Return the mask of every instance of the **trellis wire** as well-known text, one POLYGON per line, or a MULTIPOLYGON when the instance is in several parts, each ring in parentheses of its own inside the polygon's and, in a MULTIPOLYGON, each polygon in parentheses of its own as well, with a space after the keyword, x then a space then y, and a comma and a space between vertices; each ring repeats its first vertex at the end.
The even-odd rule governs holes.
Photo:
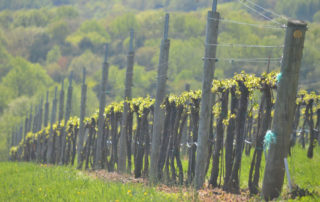
POLYGON ((278 27, 279 26, 272 26, 257 24, 250 23, 238 21, 227 19, 219 18, 221 19, 213 18, 207 18, 212 20, 219 21, 229 23, 241 25, 245 25, 255 27, 267 29, 275 29, 282 30, 284 31, 286 27, 286 25, 282 25, 278 27))
POLYGON ((224 47, 236 47, 251 48, 284 48, 284 46, 268 45, 262 45, 240 44, 204 44, 208 46, 224 47))
POLYGON ((246 4, 240 0, 239 1, 242 5, 246 7, 250 10, 259 15, 265 18, 265 19, 271 21, 269 22, 273 22, 277 24, 282 25, 282 24, 274 19, 272 19, 261 13, 255 9, 246 4))
POLYGON ((255 6, 256 7, 257 7, 263 10, 276 16, 282 18, 286 20, 287 20, 289 19, 285 16, 279 14, 271 10, 265 8, 249 0, 247 0, 245 1, 255 6))

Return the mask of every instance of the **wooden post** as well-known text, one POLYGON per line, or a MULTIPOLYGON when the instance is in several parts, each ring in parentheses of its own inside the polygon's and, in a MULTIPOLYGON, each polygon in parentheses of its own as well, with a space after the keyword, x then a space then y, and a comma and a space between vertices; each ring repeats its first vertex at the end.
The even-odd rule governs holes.
POLYGON ((28 116, 29 117, 27 112, 25 120, 24 133, 23 138, 25 141, 25 138, 28 132, 29 120, 28 116))
POLYGON ((98 127, 98 134, 96 140, 96 149, 94 159, 94 166, 93 164, 94 169, 101 169, 102 167, 102 149, 103 141, 102 143, 104 128, 104 113, 106 102, 106 87, 108 76, 108 71, 109 65, 107 61, 108 61, 108 44, 106 44, 105 51, 105 57, 102 70, 102 78, 100 88, 100 104, 99 108, 98 127))
POLYGON ((203 81, 202 86, 202 94, 200 110, 200 116, 198 134, 198 142, 196 164, 194 185, 195 189, 199 190, 203 186, 206 174, 205 170, 207 163, 208 156, 209 138, 210 122, 210 118, 212 111, 212 96, 211 92, 212 82, 214 75, 215 65, 216 59, 216 47, 218 35, 218 30, 220 14, 216 10, 217 4, 217 0, 213 0, 213 6, 212 11, 208 12, 207 22, 206 37, 206 45, 204 61, 203 81))
POLYGON ((49 163, 53 163, 53 157, 54 141, 53 126, 56 120, 57 102, 57 87, 55 87, 55 93, 52 106, 51 120, 50 125, 50 130, 48 142, 47 149, 47 151, 46 161, 49 165, 49 163))
POLYGON ((17 139, 17 145, 19 145, 19 144, 23 138, 23 120, 20 125, 19 133, 17 139))
POLYGON ((85 131, 84 130, 84 120, 86 108, 86 102, 87 90, 87 86, 85 82, 86 78, 86 70, 84 67, 83 72, 83 78, 81 95, 81 99, 80 114, 80 125, 78 142, 77 153, 78 154, 77 158, 78 162, 78 168, 81 169, 82 167, 82 160, 83 162, 82 155, 82 151, 85 131))
POLYGON ((17 146, 19 143, 19 138, 20 126, 17 126, 16 131, 14 143, 14 146, 17 146))
POLYGON ((43 112, 43 97, 41 97, 39 108, 39 116, 38 121, 37 132, 39 132, 40 131, 42 126, 43 112))
POLYGON ((159 61, 158 72, 157 86, 156 99, 154 107, 154 120, 152 141, 151 150, 151 154, 149 176, 151 183, 157 183, 158 169, 157 167, 160 154, 161 138, 161 133, 164 117, 164 111, 160 107, 165 97, 166 93, 166 87, 167 73, 169 56, 170 40, 168 39, 169 23, 169 14, 166 14, 165 21, 164 32, 164 36, 161 45, 159 61))
POLYGON ((35 111, 33 120, 32 129, 32 133, 35 133, 37 129, 38 119, 38 110, 36 105, 35 107, 35 111))
POLYGON ((62 79, 61 84, 60 96, 59 103, 59 109, 58 122, 59 127, 62 120, 63 120, 64 106, 64 79, 62 79))
POLYGON ((49 96, 49 91, 47 91, 46 98, 45 108, 44 117, 44 127, 46 128, 48 126, 49 114, 49 100, 48 102, 49 96))
POLYGON ((128 102, 126 101, 130 101, 132 96, 132 89, 131 91, 132 85, 133 70, 134 62, 134 54, 135 54, 133 46, 134 34, 134 32, 135 31, 131 30, 130 35, 130 39, 129 50, 127 58, 127 65, 126 78, 125 85, 124 104, 124 108, 121 127, 120 146, 119 156, 118 163, 118 172, 122 173, 126 172, 126 159, 127 153, 126 148, 127 150, 127 127, 129 108, 130 107, 128 102))
MULTIPOLYGON (((42 125, 42 121, 43 107, 43 97, 41 97, 41 98, 38 110, 39 110, 38 112, 38 116, 37 123, 36 132, 39 132, 41 129, 42 125)), ((36 156, 37 163, 38 162, 40 162, 41 150, 41 139, 39 135, 37 138, 36 156)))
POLYGON ((15 135, 15 131, 14 127, 12 127, 11 136, 11 144, 9 145, 10 147, 9 148, 14 146, 15 145, 14 141, 15 143, 14 139, 15 135))
POLYGON ((63 131, 63 128, 61 128, 61 121, 63 120, 64 110, 64 100, 65 95, 64 88, 64 79, 61 80, 61 85, 59 101, 59 105, 58 120, 58 129, 56 130, 60 130, 60 136, 57 136, 57 140, 55 141, 55 145, 54 149, 55 157, 54 162, 56 162, 60 163, 61 152, 63 145, 62 147, 64 135, 62 131, 63 131))
MULTIPOLYGON (((187 117, 184 125, 183 128, 181 140, 182 148, 182 155, 186 155, 187 154, 187 150, 188 146, 187 148, 188 136, 188 117, 187 117)), ((185 90, 186 92, 190 92, 190 85, 191 84, 187 83, 185 85, 185 90)), ((189 101, 188 102, 187 100, 186 105, 189 105, 189 101)))
POLYGON ((30 109, 29 120, 28 124, 28 128, 27 132, 29 132, 33 129, 31 129, 32 123, 32 110, 33 106, 31 103, 30 109))
POLYGON ((62 145, 59 162, 60 165, 64 163, 65 149, 66 145, 66 141, 65 130, 71 114, 72 104, 72 93, 73 89, 72 86, 72 82, 73 72, 71 72, 69 78, 69 85, 67 95, 66 111, 65 114, 64 126, 61 131, 62 143, 62 145))
POLYGON ((285 46, 283 52, 283 60, 281 68, 282 77, 281 77, 277 91, 277 96, 275 108, 272 131, 276 137, 276 143, 271 144, 267 160, 264 176, 262 191, 263 196, 267 200, 271 200, 278 197, 280 195, 284 180, 285 169, 284 162, 284 158, 286 158, 288 154, 290 143, 290 135, 292 131, 292 126, 294 117, 294 113, 296 98, 299 76, 299 72, 301 64, 304 42, 307 26, 306 22, 290 20, 288 21, 285 41, 285 46))

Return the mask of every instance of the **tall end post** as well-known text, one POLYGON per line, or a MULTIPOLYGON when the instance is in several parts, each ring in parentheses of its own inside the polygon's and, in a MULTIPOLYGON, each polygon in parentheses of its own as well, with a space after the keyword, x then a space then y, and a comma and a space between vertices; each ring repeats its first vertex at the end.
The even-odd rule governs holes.
POLYGON ((73 85, 72 84, 73 75, 73 71, 71 71, 69 77, 69 86, 73 85))
POLYGON ((64 88, 64 79, 61 79, 61 90, 65 89, 64 88))
POLYGON ((109 45, 107 42, 105 45, 105 52, 104 63, 107 63, 108 59, 108 57, 109 45))
POLYGON ((133 42, 134 40, 134 31, 132 28, 130 31, 130 39, 129 48, 129 52, 133 52, 134 50, 133 42))
MULTIPOLYGON (((262 188, 262 195, 266 201, 272 200, 278 197, 281 193, 284 182, 285 172, 285 166, 284 159, 287 158, 290 146, 290 138, 295 115, 296 101, 295 103, 298 89, 299 75, 303 53, 306 32, 307 30, 307 23, 299 20, 289 20, 286 28, 285 43, 283 51, 283 61, 281 65, 281 71, 282 75, 278 83, 276 101, 274 107, 274 115, 272 123, 272 131, 274 134, 276 140, 270 146, 266 163, 262 188)), ((311 132, 310 137, 311 143, 307 154, 313 154, 308 152, 313 152, 313 144, 314 136, 311 132)))
POLYGON ((83 85, 85 85, 86 79, 86 68, 83 68, 83 85))
POLYGON ((217 0, 213 0, 212 8, 212 12, 216 12, 217 10, 217 0))
POLYGON ((55 87, 55 92, 54 99, 56 99, 57 95, 57 87, 55 87))
POLYGON ((169 16, 171 16, 167 13, 165 17, 164 33, 164 40, 167 40, 168 39, 169 27, 169 16))
POLYGON ((46 101, 48 104, 49 95, 49 91, 47 91, 46 96, 46 101))

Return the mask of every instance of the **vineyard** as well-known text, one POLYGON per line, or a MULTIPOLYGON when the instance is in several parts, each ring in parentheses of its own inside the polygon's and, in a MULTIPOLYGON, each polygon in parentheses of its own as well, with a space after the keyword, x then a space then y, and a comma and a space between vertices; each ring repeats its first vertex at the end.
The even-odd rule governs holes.
POLYGON ((106 43, 101 72, 101 79, 98 91, 99 107, 92 115, 86 114, 87 107, 93 107, 88 92, 93 86, 91 80, 87 81, 87 72, 93 70, 84 68, 81 76, 81 71, 70 71, 67 92, 65 97, 65 81, 61 78, 61 88, 55 87, 53 101, 49 102, 49 90, 45 101, 41 98, 32 115, 32 106, 24 121, 14 127, 8 142, 10 146, 9 157, 11 161, 33 162, 42 165, 59 165, 75 167, 86 172, 106 171, 110 173, 133 174, 135 179, 144 178, 151 185, 164 184, 169 187, 189 187, 197 191, 206 188, 221 188, 229 194, 242 194, 244 184, 240 182, 242 170, 246 170, 248 192, 253 196, 261 193, 263 198, 268 201, 279 197, 286 178, 290 197, 319 196, 318 189, 311 190, 294 183, 287 159, 294 157, 294 150, 301 147, 307 158, 313 159, 320 143, 320 95, 315 92, 298 89, 299 74, 302 60, 305 36, 308 29, 306 21, 291 20, 250 1, 236 1, 241 5, 252 10, 272 24, 261 25, 223 19, 217 11, 217 1, 213 0, 212 10, 208 11, 203 62, 202 90, 190 90, 190 83, 185 83, 186 90, 178 95, 168 93, 167 82, 170 72, 169 52, 171 43, 169 36, 169 13, 165 15, 163 36, 160 47, 155 96, 135 97, 132 92, 136 53, 134 40, 135 32, 132 28, 128 40, 127 66, 123 101, 107 104, 108 84, 110 67, 109 62, 113 47, 106 43), (222 21, 238 25, 285 31, 284 46, 246 44, 218 44, 219 25, 222 21), (220 79, 215 78, 216 63, 225 60, 233 62, 267 63, 266 72, 259 75, 242 71, 235 72, 232 78, 220 79), (217 47, 238 47, 252 49, 284 49, 281 58, 225 58, 217 56, 217 47), (80 103, 80 116, 73 116, 73 108, 74 80, 82 81, 80 98, 76 101, 80 103), (270 71, 270 63, 280 63, 281 67, 280 71, 270 71), (243 159, 250 160, 243 166, 243 159), (271 19, 268 15, 273 15, 278 18, 271 19))
MULTIPOLYGON (((277 88, 277 73, 264 74, 259 77, 246 73, 237 74, 231 79, 213 81, 212 95, 216 99, 212 111, 210 121, 211 122, 209 155, 205 167, 210 176, 209 184, 213 187, 221 186, 225 189, 236 193, 240 192, 239 179, 242 154, 247 155, 253 152, 248 182, 251 194, 257 194, 259 189, 260 171, 263 154, 267 155, 269 146, 265 136, 271 125, 274 111, 273 107, 275 102, 274 96, 277 88)), ((81 152, 77 150, 77 139, 79 135, 80 121, 78 117, 73 117, 66 121, 62 120, 35 133, 29 132, 23 140, 21 136, 14 136, 13 142, 18 144, 10 149, 11 160, 30 161, 41 163, 72 165, 76 163, 78 168, 95 169, 94 160, 95 152, 101 152, 103 161, 98 163, 101 168, 113 172, 117 170, 119 137, 121 133, 121 122, 125 102, 130 106, 127 116, 128 121, 124 128, 127 132, 127 172, 133 172, 136 178, 148 176, 150 149, 152 134, 155 99, 147 98, 136 98, 118 103, 113 103, 105 107, 103 117, 103 137, 100 151, 96 151, 98 123, 98 111, 90 117, 84 119, 84 141, 81 152), (52 144, 52 151, 48 160, 49 144, 52 144), (78 151, 80 153, 78 163, 75 162, 78 151), (50 134, 53 134, 51 142, 50 134)), ((158 178, 163 182, 169 185, 191 185, 195 172, 195 162, 197 146, 197 133, 199 125, 199 112, 201 97, 201 91, 191 91, 176 95, 169 95, 160 107, 165 110, 164 129, 161 138, 161 154, 157 167, 159 174, 158 178), (188 163, 184 169, 182 162, 186 158, 188 163)), ((290 149, 298 142, 303 148, 308 147, 307 156, 312 159, 314 147, 319 139, 318 130, 320 126, 320 97, 313 92, 300 91, 296 100, 297 105, 290 143, 290 149)))

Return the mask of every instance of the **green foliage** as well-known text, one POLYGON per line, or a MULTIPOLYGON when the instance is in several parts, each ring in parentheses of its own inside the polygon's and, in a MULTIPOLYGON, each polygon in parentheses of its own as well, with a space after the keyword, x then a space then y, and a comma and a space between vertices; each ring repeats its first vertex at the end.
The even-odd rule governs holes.
POLYGON ((78 46, 80 42, 86 38, 90 40, 90 41, 93 45, 97 45, 106 43, 110 41, 110 37, 103 27, 98 21, 94 20, 91 20, 84 22, 79 29, 79 30, 67 37, 66 41, 71 43, 72 45, 77 46, 78 46))
POLYGON ((171 2, 169 6, 169 8, 176 10, 180 10, 187 11, 195 10, 200 7, 209 7, 212 2, 208 3, 208 1, 204 0, 196 0, 198 1, 190 0, 177 0, 173 1, 169 1, 171 2))
POLYGON ((38 35, 37 35, 35 40, 32 44, 29 51, 30 51, 29 60, 34 63, 37 63, 45 61, 48 51, 51 49, 50 38, 47 33, 42 33, 38 35))
POLYGON ((69 72, 73 71, 73 73, 75 81, 79 82, 82 81, 82 72, 83 68, 86 68, 88 76, 92 76, 95 73, 101 69, 102 65, 102 59, 101 57, 97 57, 89 50, 87 50, 81 55, 77 57, 73 58, 69 66, 69 72))
POLYGON ((66 21, 58 21, 50 25, 49 29, 49 33, 52 39, 56 41, 56 42, 61 44, 65 41, 66 37, 70 34, 70 30, 68 24, 67 25, 66 21))
POLYGON ((129 32, 131 28, 135 28, 137 30, 139 29, 136 17, 133 13, 128 13, 121 16, 116 17, 108 26, 107 29, 111 35, 112 38, 116 37, 122 39, 127 37, 129 32))
POLYGON ((51 4, 50 0, 22 0, 24 1, 18 0, 11 0, 9 1, 5 0, 1 0, 0 3, 0 10, 6 9, 10 9, 14 10, 23 9, 35 8, 39 8, 47 6, 51 4))
POLYGON ((61 53, 60 48, 59 46, 55 46, 48 52, 47 57, 47 62, 48 64, 57 62, 60 57, 61 57, 61 53))
POLYGON ((56 14, 57 18, 62 19, 73 19, 79 16, 79 11, 73 7, 71 6, 59 6, 61 7, 57 7, 56 14))
POLYGON ((47 25, 48 25, 50 19, 48 15, 47 14, 48 10, 46 9, 42 9, 38 10, 31 10, 15 12, 13 16, 14 22, 13 20, 13 24, 16 28, 18 26, 29 27, 34 26, 39 27, 43 27, 47 25))
POLYGON ((276 7, 275 8, 282 13, 293 18, 301 19, 306 20, 312 21, 314 14, 320 10, 320 1, 316 0, 303 0, 305 1, 297 0, 280 0, 282 1, 277 1, 276 7))
POLYGON ((4 46, 0 43, 0 83, 2 79, 10 70, 11 68, 10 62, 12 59, 11 55, 8 53, 4 46))
POLYGON ((44 91, 48 86, 52 84, 52 81, 40 65, 32 64, 21 58, 17 58, 12 60, 11 64, 13 67, 9 72, 2 80, 0 84, 7 89, 12 92, 14 98, 19 97, 24 95, 28 96, 32 96, 38 91, 44 91))
POLYGON ((314 14, 313 18, 313 22, 314 21, 318 23, 320 23, 320 11, 318 11, 318 12, 314 14))

